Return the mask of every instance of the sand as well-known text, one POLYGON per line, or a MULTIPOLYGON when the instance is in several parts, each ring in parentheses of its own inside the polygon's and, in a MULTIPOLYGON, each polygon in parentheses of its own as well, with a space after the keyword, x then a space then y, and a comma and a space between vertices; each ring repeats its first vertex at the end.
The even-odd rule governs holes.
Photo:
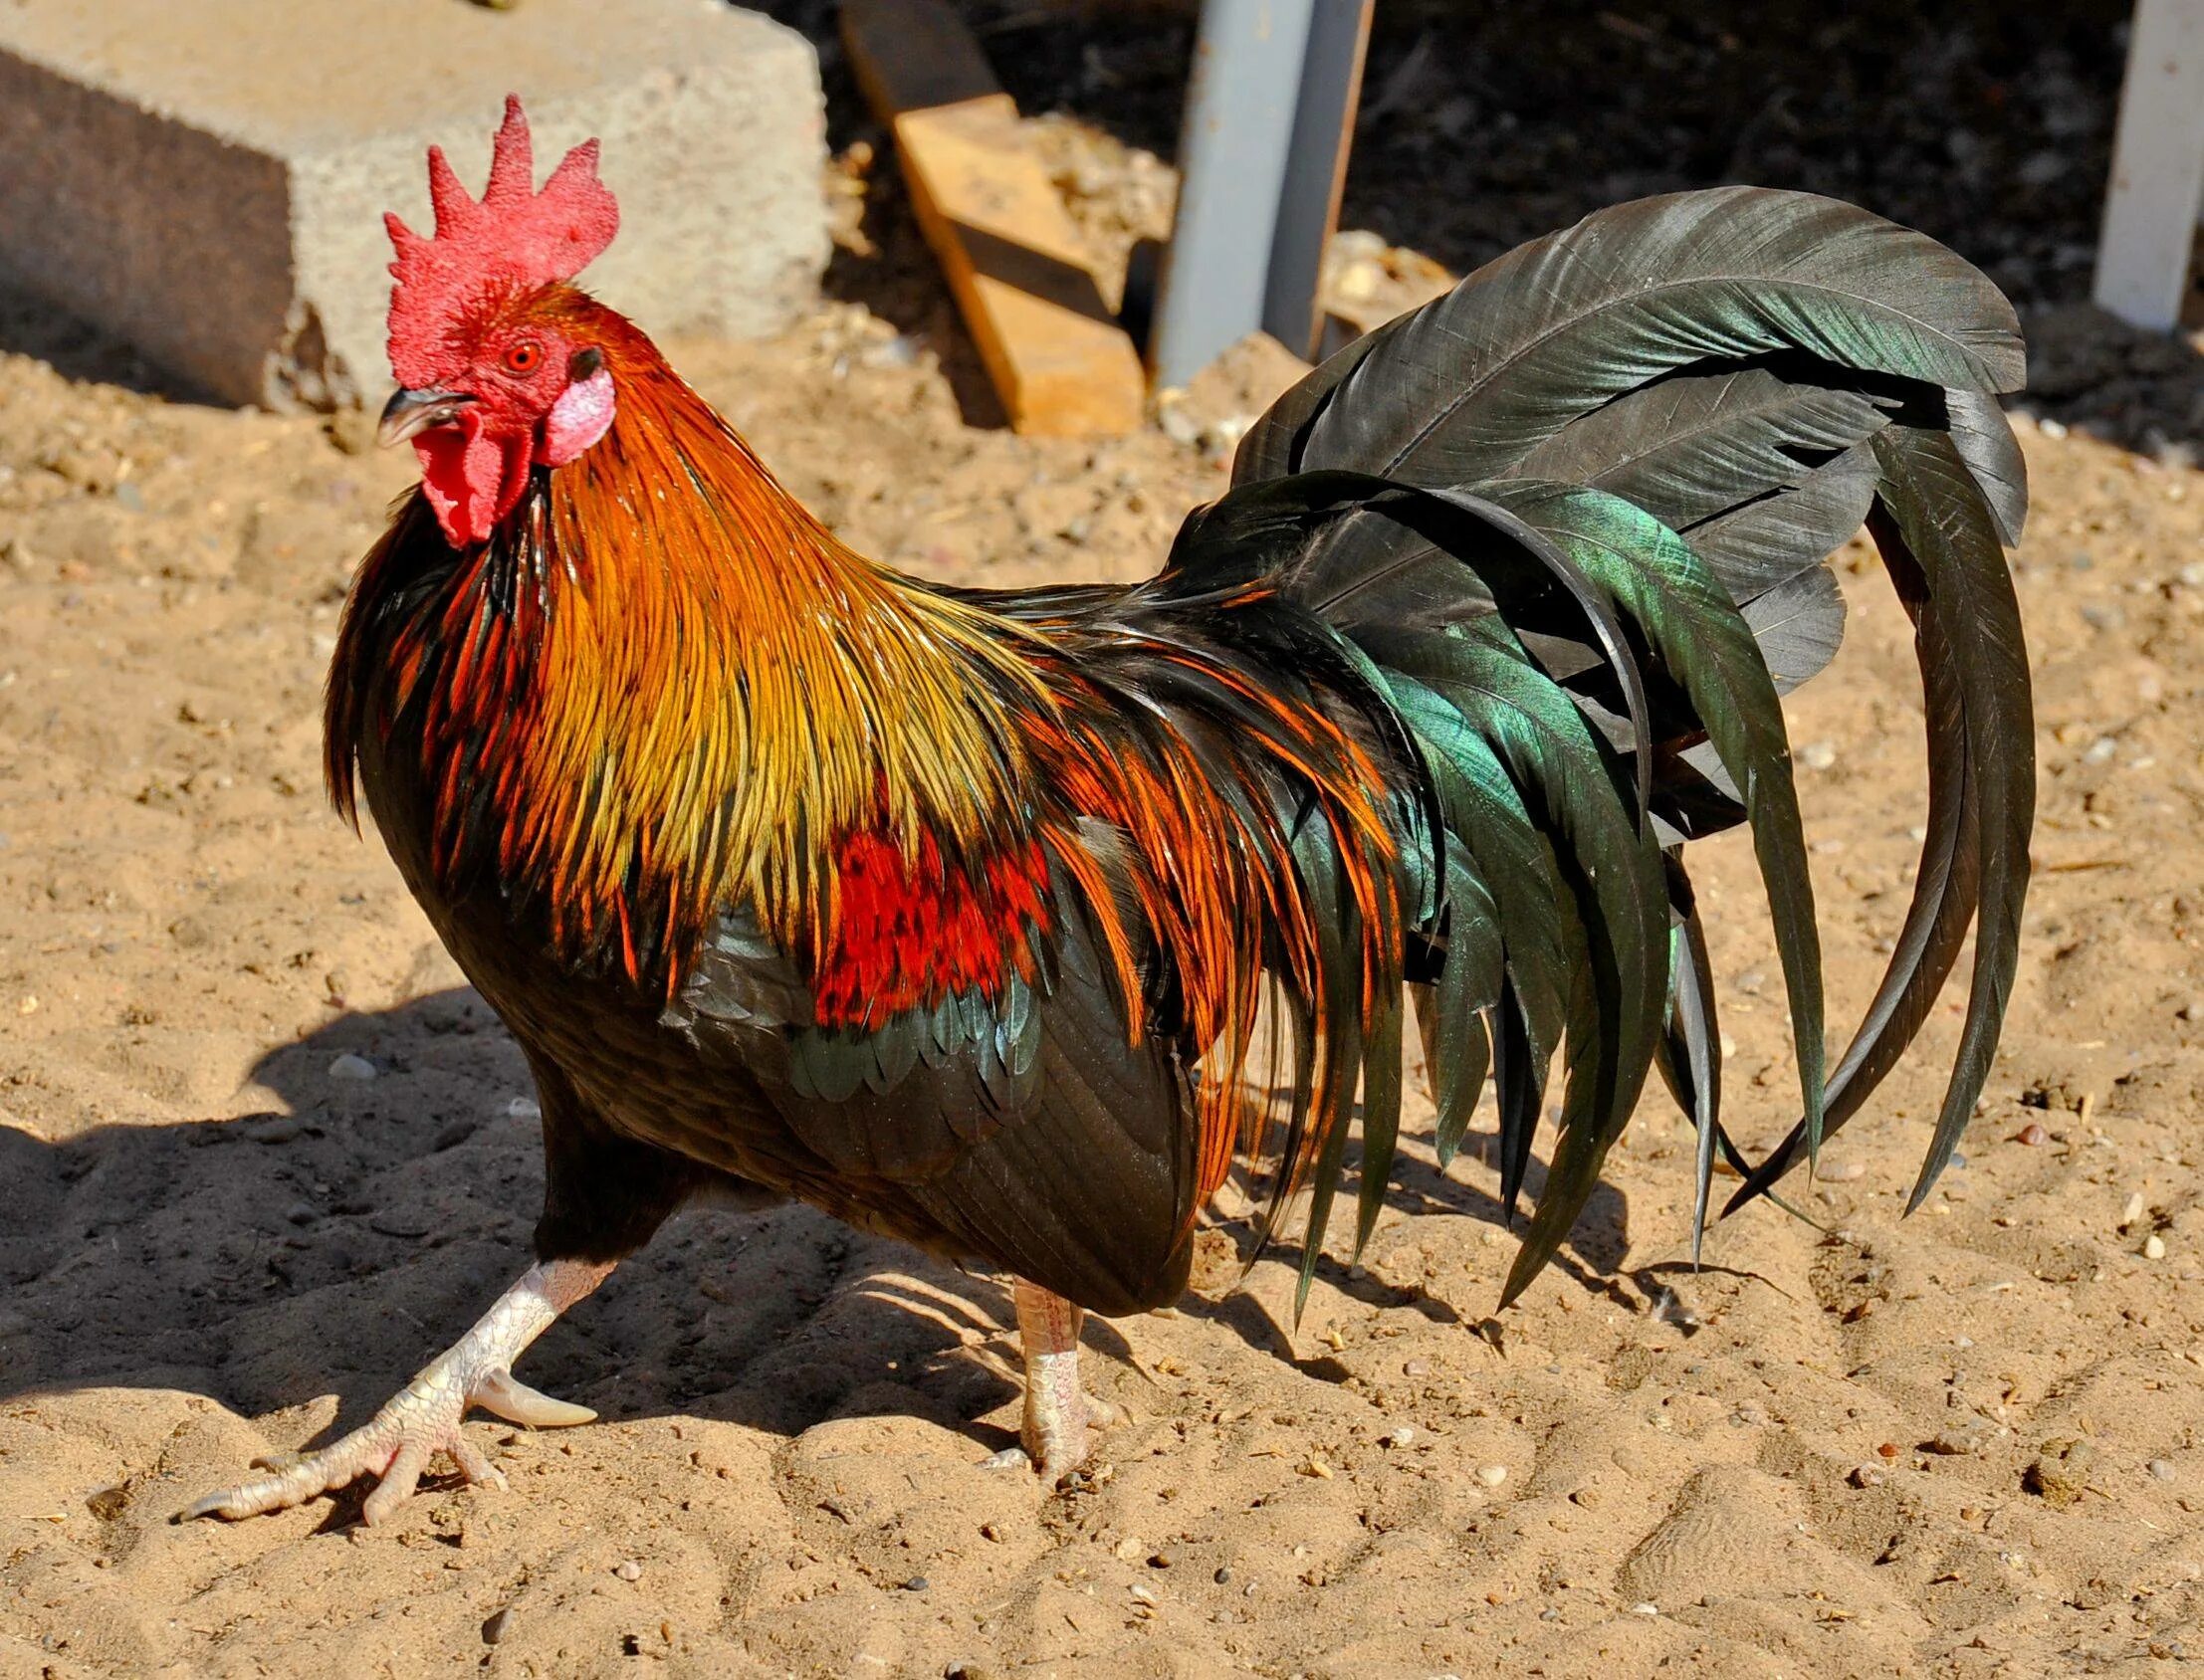
MULTIPOLYGON (((469 1426, 513 1480, 507 1493, 437 1479, 386 1528, 358 1527, 358 1494, 235 1526, 167 1519, 260 1454, 359 1422, 523 1267, 539 1189, 537 1129, 522 1060, 440 950, 377 845, 341 828, 319 793, 319 692, 346 579, 410 460, 350 453, 316 423, 206 409, 135 389, 93 346, 0 355, 0 1676, 274 1674, 746 1675, 2140 1674, 2204 1649, 2204 1260, 2197 673, 2204 658, 2204 473, 2023 423, 2039 509, 2019 568, 2038 678, 2044 808, 2013 1023, 1964 1156, 1920 1215, 1897 1218, 1956 1035, 1957 996, 1801 1199, 1821 1230, 1764 1205, 1719 1227, 1687 1266, 1689 1137, 1661 1096, 1649 1096, 1572 1247, 1516 1310, 1487 1323, 1510 1250, 1480 1144, 1442 1178, 1420 1136, 1362 1266, 1327 1260, 1298 1330, 1289 1319, 1291 1249, 1238 1281, 1233 1232, 1217 1230, 1181 1311, 1090 1328, 1090 1382, 1125 1414, 1068 1492, 981 1467, 1017 1421, 1005 1291, 802 1210, 686 1214, 530 1354, 523 1375, 603 1415, 563 1433, 469 1426)), ((805 498, 863 549, 934 575, 1009 583, 1151 570, 1184 509, 1222 485, 1214 431, 1066 445, 970 427, 931 348, 841 305, 775 343, 679 347, 676 357, 805 498)), ((1917 686, 1903 624, 1873 559, 1848 556, 1855 629, 1837 666, 1792 702, 1837 1022, 1863 1005, 1903 907, 1922 800, 1917 686)), ((1741 1138, 1770 1142, 1796 1098, 1776 971, 1748 853, 1732 839, 1699 848, 1741 1138)))

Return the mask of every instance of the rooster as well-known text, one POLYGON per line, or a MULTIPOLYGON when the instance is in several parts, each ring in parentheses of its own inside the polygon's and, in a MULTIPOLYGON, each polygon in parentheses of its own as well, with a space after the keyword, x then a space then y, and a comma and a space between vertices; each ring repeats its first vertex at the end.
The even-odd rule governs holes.
POLYGON ((633 324, 571 284, 618 228, 591 140, 536 188, 525 114, 510 101, 479 202, 431 149, 432 235, 394 218, 387 441, 411 440, 423 476, 357 573, 328 684, 327 772, 340 814, 364 805, 444 943, 523 1047, 540 1091, 548 1180, 531 1269, 361 1429, 189 1508, 237 1519, 375 1476, 364 1519, 386 1518, 440 1450, 472 1481, 503 1481, 460 1424, 472 1404, 533 1426, 591 1417, 515 1379, 517 1357, 686 1200, 713 1191, 804 1200, 852 1224, 1010 1275, 1026 1369, 1021 1453, 1052 1478, 1080 1463, 1094 1418, 1076 1369, 1081 1318, 1163 1307, 1186 1288, 1199 1215, 1239 1161, 1260 1173, 1266 1232, 1305 1200, 1304 1296, 1359 1129, 1358 1243, 1372 1231, 1396 1155, 1407 1000, 1414 997, 1444 1160, 1491 1083, 1504 1198, 1513 1216, 1554 1078, 1550 1162, 1500 1299, 1516 1298, 1568 1235, 1654 1067, 1698 1129, 1696 1234, 1718 1152, 1757 1196, 1858 1112, 1923 1023, 1972 931, 1970 1001, 1913 1202, 1946 1163, 1986 1077, 2014 974, 2034 798, 2029 674, 2005 554, 2025 516, 2024 466, 1994 396, 2024 378, 2016 316, 1981 273, 1927 238, 1824 197, 1733 187, 1623 204, 1504 257, 1316 368, 1245 433, 1226 495, 1189 516, 1157 575, 1132 587, 960 590, 898 574, 854 552, 800 506, 633 324), (1925 694, 1930 808, 1913 897, 1883 980, 1838 1066, 1827 1069, 1815 912, 1779 696, 1830 662, 1845 610, 1825 558, 1865 524, 1914 625, 1925 694), (1723 1130, 1713 984, 1681 847, 1738 822, 1750 827, 1782 958, 1802 1092, 1798 1125, 1756 1165, 1723 1130))

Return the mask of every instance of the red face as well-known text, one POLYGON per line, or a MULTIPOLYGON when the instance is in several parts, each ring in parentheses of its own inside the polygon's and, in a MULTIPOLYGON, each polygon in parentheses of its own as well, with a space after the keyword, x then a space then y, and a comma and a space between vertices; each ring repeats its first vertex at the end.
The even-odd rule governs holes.
POLYGON ((416 358, 409 372, 430 377, 395 394, 383 412, 380 435, 384 444, 411 439, 422 465, 424 492, 450 543, 462 548, 484 540, 523 496, 534 465, 564 466, 601 438, 614 418, 614 391, 601 351, 577 338, 571 326, 508 311, 467 339, 439 345, 433 358, 416 358))

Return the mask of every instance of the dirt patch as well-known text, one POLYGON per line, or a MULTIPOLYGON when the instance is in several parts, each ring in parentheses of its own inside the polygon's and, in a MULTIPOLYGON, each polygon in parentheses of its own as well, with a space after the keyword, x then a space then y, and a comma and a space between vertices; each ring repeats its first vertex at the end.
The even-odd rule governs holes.
MULTIPOLYGON (((358 1421, 522 1267, 541 1174, 524 1065, 442 953, 377 846, 343 831, 319 796, 319 692, 346 579, 410 463, 346 451, 314 423, 217 411, 134 388, 144 370, 54 323, 7 317, 0 366, 0 1674, 609 1674, 655 1658, 677 1673, 1195 1675, 2129 1673, 2204 1651, 2204 1211, 2200 693, 2204 663, 2204 479, 2175 447, 2126 451, 2068 427, 2087 415, 2176 415, 2195 358, 2055 382, 2020 428, 2038 508, 2018 569, 2038 680, 2045 803, 2013 1025, 1962 1161, 1916 1218, 1897 1219, 1959 1026, 1953 1002, 1801 1200, 1825 1231, 1764 1207, 1720 1227, 1688 1269, 1689 1136, 1650 1098, 1573 1247, 1497 1328, 1484 1326, 1509 1254, 1483 1133, 1446 1177, 1419 1142, 1363 1264, 1332 1258, 1290 1333, 1290 1250, 1236 1292, 1222 1234, 1182 1311, 1093 1328, 1092 1381, 1123 1413, 1091 1475, 1063 1497, 978 1466, 1015 1430, 1014 1344, 1004 1292, 803 1211, 687 1214, 532 1353, 524 1374, 604 1418, 562 1434, 471 1426, 514 1481, 506 1494, 436 1483, 388 1530, 358 1531, 352 1499, 232 1527, 165 1520, 251 1458, 358 1421)), ((1192 425, 1099 444, 1032 442, 975 425, 969 361, 882 188, 865 206, 878 286, 767 345, 674 345, 674 356, 807 502, 866 552, 932 575, 1003 584, 1147 574, 1190 505, 1219 492, 1232 411, 1276 366, 1254 357, 1192 425)), ((1836 667, 1791 702, 1837 1021, 1863 1006, 1905 906, 1922 802, 1917 683, 1903 620, 1864 549, 1845 562, 1854 628, 1836 667)), ((1784 1010, 1748 850, 1732 839, 1699 848, 1740 1136, 1765 1145, 1790 1122, 1784 1010)), ((1618 193, 1594 178, 1582 206, 1535 204, 1536 230, 1618 193)))

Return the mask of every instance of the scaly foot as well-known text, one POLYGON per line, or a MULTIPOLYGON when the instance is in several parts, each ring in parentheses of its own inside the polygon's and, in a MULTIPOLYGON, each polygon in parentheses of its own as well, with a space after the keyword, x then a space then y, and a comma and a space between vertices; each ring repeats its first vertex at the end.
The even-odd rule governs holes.
POLYGON ((510 1365, 561 1312, 596 1288, 612 1265, 558 1260, 531 1268, 456 1345, 425 1367, 365 1425, 312 1454, 283 1454, 254 1461, 271 1474, 204 1497, 178 1514, 178 1522, 213 1515, 237 1519, 293 1507, 368 1474, 380 1480, 364 1504, 363 1519, 370 1527, 388 1517, 412 1494, 433 1453, 446 1452, 468 1482, 506 1487, 505 1477, 466 1437, 460 1425, 469 1405, 479 1405, 514 1422, 541 1428, 590 1422, 595 1412, 543 1394, 512 1377, 510 1365))
POLYGON ((1022 1455, 1051 1485, 1080 1466, 1090 1451, 1090 1429, 1113 1421, 1112 1409, 1087 1395, 1080 1384, 1078 1366, 1080 1330, 1084 1315, 1080 1307, 1020 1279, 1013 1290, 1025 1366, 1025 1389, 1021 1436, 1022 1455))

